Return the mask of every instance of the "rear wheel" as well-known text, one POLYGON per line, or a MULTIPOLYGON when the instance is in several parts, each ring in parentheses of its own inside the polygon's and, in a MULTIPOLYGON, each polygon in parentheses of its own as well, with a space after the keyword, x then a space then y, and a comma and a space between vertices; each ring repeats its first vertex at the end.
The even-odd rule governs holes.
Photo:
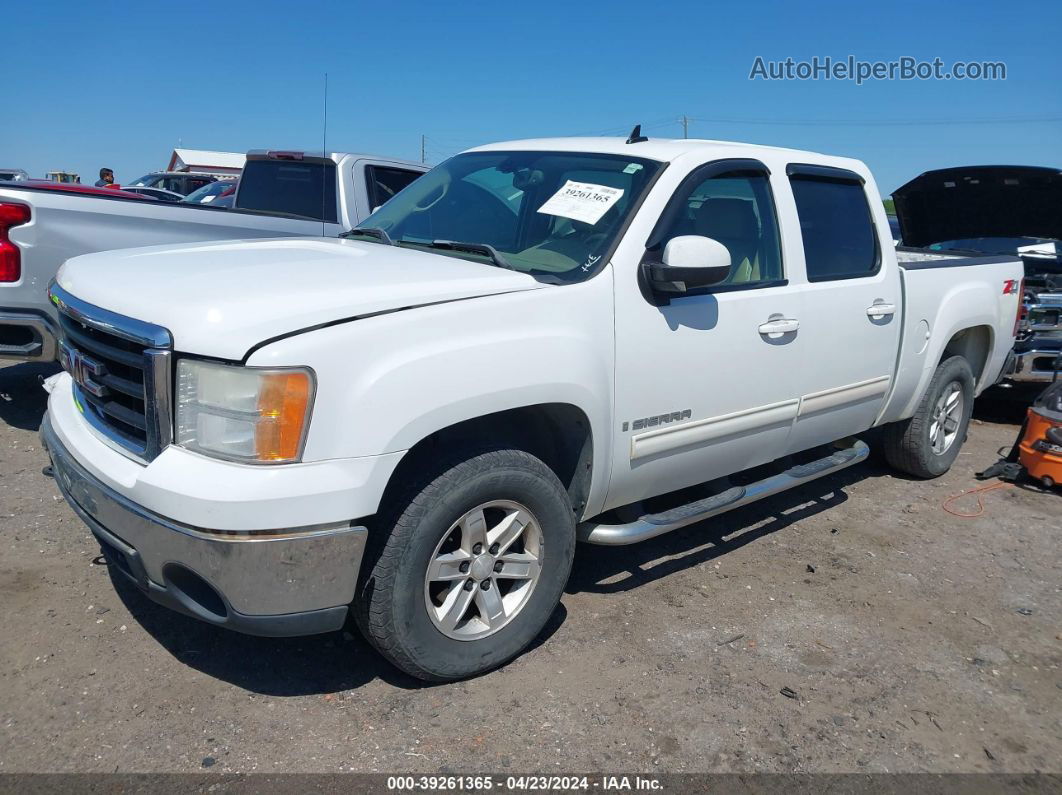
POLYGON ((371 530, 377 536, 363 566, 354 613, 363 634, 391 662, 414 677, 444 682, 479 674, 509 661, 535 639, 556 607, 570 572, 575 546, 575 522, 567 493, 553 472, 538 458, 519 450, 500 450, 470 455, 453 464, 423 474, 404 496, 397 498, 371 530))
POLYGON ((968 363, 961 355, 944 360, 938 367, 914 415, 910 419, 885 426, 883 437, 885 457, 891 466, 906 473, 922 478, 935 478, 948 471, 957 457, 966 436, 974 401, 974 376, 968 363))

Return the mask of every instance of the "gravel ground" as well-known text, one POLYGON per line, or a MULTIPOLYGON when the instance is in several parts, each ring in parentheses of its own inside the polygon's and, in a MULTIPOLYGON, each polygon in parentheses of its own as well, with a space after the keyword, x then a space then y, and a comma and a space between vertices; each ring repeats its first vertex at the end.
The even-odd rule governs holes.
MULTIPOLYGON (((966 447, 951 473, 931 483, 902 479, 874 461, 684 531, 629 548, 580 548, 564 602, 536 645, 508 667, 469 682, 429 687, 396 673, 354 633, 281 640, 241 637, 168 612, 110 576, 89 533, 40 471, 47 461, 36 434, 44 408, 38 365, 0 367, 0 640, 0 772, 66 771, 377 772, 800 771, 1058 772, 1062 767, 1062 634, 1058 535, 1062 527, 1062 498, 1016 487, 988 492, 983 516, 964 520, 941 510, 944 498, 976 485, 973 475, 1013 441, 1021 409, 982 401, 966 447)), ((956 507, 972 511, 977 500, 966 497, 956 507)))

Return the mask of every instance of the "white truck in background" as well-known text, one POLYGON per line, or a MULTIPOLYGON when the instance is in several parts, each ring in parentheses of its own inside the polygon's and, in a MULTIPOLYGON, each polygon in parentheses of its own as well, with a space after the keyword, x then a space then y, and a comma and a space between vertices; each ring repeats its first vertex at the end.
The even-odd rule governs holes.
POLYGON ((64 261, 79 254, 125 248, 213 240, 335 235, 356 225, 395 193, 428 169, 423 164, 359 154, 253 150, 248 155, 234 209, 123 198, 39 189, 13 183, 0 185, 0 358, 51 362, 56 357, 56 312, 47 299, 47 287, 64 261))
POLYGON ((975 395, 998 379, 1014 340, 1022 266, 1016 257, 969 258, 907 251, 898 263, 877 188, 862 162, 799 151, 711 141, 649 141, 633 133, 631 139, 547 139, 489 145, 457 155, 418 180, 342 239, 247 241, 99 253, 67 261, 51 291, 63 331, 61 357, 67 372, 54 377, 42 434, 59 488, 99 541, 114 569, 159 603, 219 626, 262 635, 310 634, 340 629, 350 615, 382 655, 415 677, 445 681, 481 673, 512 659, 533 640, 556 607, 570 572, 577 538, 592 544, 630 544, 707 518, 859 463, 869 450, 857 435, 882 426, 886 458, 900 470, 924 478, 945 473, 963 445, 975 395))

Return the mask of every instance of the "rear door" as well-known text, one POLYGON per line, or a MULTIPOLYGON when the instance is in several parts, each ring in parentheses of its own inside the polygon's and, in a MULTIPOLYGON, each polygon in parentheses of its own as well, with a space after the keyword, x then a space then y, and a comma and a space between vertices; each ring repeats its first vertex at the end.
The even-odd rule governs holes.
POLYGON ((902 317, 901 281, 893 258, 885 255, 881 240, 889 240, 884 212, 875 191, 856 172, 814 165, 788 164, 787 175, 799 222, 804 257, 803 312, 800 329, 803 359, 797 373, 800 401, 797 419, 787 445, 787 452, 795 452, 864 431, 875 423, 895 371, 902 317))

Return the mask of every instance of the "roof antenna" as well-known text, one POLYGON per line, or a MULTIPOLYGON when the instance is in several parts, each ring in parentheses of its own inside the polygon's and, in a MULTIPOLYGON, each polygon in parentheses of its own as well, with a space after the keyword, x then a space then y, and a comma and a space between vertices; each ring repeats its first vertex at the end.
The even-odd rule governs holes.
POLYGON ((636 124, 630 134, 626 142, 628 144, 634 144, 648 141, 649 139, 641 134, 641 124, 636 124))
POLYGON ((328 73, 324 72, 324 79, 323 114, 322 133, 322 203, 321 207, 322 223, 322 237, 327 237, 326 222, 327 214, 326 210, 328 197, 327 192, 327 180, 325 176, 327 173, 327 167, 325 164, 331 160, 327 149, 328 97, 328 73))

